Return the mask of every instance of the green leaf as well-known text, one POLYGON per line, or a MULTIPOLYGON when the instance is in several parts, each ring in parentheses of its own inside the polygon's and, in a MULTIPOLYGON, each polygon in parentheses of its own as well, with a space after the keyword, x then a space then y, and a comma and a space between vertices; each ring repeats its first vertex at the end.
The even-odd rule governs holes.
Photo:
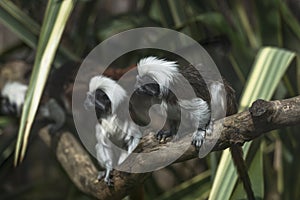
MULTIPOLYGON (((1 2, 0 0, 0 21, 8 28, 14 33, 26 44, 30 47, 34 49, 38 48, 37 47, 38 41, 38 36, 40 32, 40 25, 10 1, 6 0, 2 0, 1 2)), ((61 63, 65 58, 66 57, 73 60, 78 60, 77 56, 62 46, 60 49, 60 54, 58 55, 58 59, 56 59, 55 63, 61 63)))
POLYGON ((186 18, 185 14, 184 9, 181 8, 184 8, 183 2, 178 0, 168 0, 168 4, 170 8, 171 13, 174 23, 175 27, 176 26, 180 24, 182 24, 182 22, 186 20, 186 18))
POLYGON ((250 22, 246 13, 245 8, 242 4, 241 1, 236 1, 235 6, 240 20, 244 30, 246 33, 246 35, 248 38, 250 45, 253 49, 257 49, 260 45, 261 46, 259 37, 258 36, 254 31, 252 27, 251 26, 250 22))
POLYGON ((247 83, 246 84, 240 103, 240 111, 243 110, 249 106, 257 99, 262 98, 260 99, 270 100, 275 91, 276 88, 286 71, 291 62, 295 56, 295 53, 293 52, 278 48, 272 47, 263 47, 258 53, 251 73, 247 83))
MULTIPOLYGON (((273 47, 264 47, 257 53, 256 59, 249 77, 244 90, 240 103, 240 111, 241 111, 249 107, 255 100, 260 99, 270 100, 275 91, 276 88, 288 67, 295 56, 295 53, 286 50, 273 47)), ((226 200, 230 198, 232 194, 237 181, 237 175, 228 149, 223 152, 221 159, 213 185, 209 199, 219 199, 226 200)), ((251 142, 247 142, 243 147, 244 151, 244 155, 246 156, 250 148, 251 142)), ((259 182, 263 184, 263 181, 259 182)))
POLYGON ((25 101, 23 108, 17 142, 16 147, 14 164, 16 165, 19 161, 21 162, 24 158, 28 142, 28 139, 30 131, 41 97, 51 66, 53 60, 61 38, 64 28, 74 6, 75 1, 71 0, 65 0, 63 1, 49 1, 47 7, 38 45, 37 52, 34 64, 33 71, 25 101))
POLYGON ((26 28, 23 24, 14 18, 14 16, 13 16, 2 7, 2 2, 0 5, 0 21, 14 33, 31 48, 35 48, 37 43, 37 36, 32 33, 30 29, 26 28))
POLYGON ((0 6, 14 19, 24 26, 24 28, 25 28, 34 34, 39 34, 40 26, 30 17, 26 14, 10 1, 8 0, 4 0, 0 1, 0 6))
POLYGON ((5 127, 5 125, 6 125, 11 121, 10 117, 2 116, 0 118, 0 127, 5 127))
POLYGON ((158 0, 160 9, 161 20, 162 24, 166 27, 173 27, 174 25, 174 20, 173 18, 171 9, 168 3, 168 1, 162 0, 158 0))
POLYGON ((297 37, 299 40, 300 38, 300 25, 297 19, 298 18, 295 18, 291 11, 289 9, 285 2, 279 0, 279 5, 280 11, 285 23, 286 23, 293 32, 297 37))
POLYGON ((210 171, 206 171, 189 180, 184 182, 183 183, 168 191, 156 199, 159 200, 184 199, 193 199, 201 197, 200 199, 207 199, 210 185, 210 176, 211 172, 210 171))

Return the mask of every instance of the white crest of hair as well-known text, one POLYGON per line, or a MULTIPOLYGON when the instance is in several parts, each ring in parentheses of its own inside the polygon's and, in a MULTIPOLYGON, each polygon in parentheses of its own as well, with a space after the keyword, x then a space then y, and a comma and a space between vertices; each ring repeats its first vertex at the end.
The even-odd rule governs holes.
POLYGON ((20 114, 22 105, 23 105, 28 87, 27 85, 14 81, 16 82, 7 82, 3 88, 1 92, 1 94, 3 97, 7 97, 10 103, 14 103, 16 105, 18 114, 20 114))
POLYGON ((167 88, 169 88, 169 85, 175 80, 173 80, 178 74, 179 73, 178 66, 177 62, 173 61, 168 61, 164 59, 159 59, 156 57, 151 56, 142 59, 138 62, 137 67, 138 73, 140 77, 147 75, 151 76, 160 86, 161 91, 162 91, 167 88))
POLYGON ((111 102, 112 109, 112 113, 116 113, 115 112, 120 103, 124 101, 127 95, 125 90, 115 81, 107 77, 100 75, 92 78, 91 79, 89 85, 89 92, 94 92, 97 90, 95 89, 100 89, 106 93, 109 98, 111 102))

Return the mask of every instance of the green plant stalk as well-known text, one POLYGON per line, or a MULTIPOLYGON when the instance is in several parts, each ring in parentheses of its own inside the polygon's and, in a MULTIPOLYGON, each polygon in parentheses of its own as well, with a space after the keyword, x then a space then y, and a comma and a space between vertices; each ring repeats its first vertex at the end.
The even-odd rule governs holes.
POLYGON ((253 31, 245 11, 244 7, 242 6, 240 1, 237 1, 236 6, 237 12, 240 18, 242 25, 244 28, 247 34, 246 34, 248 38, 250 45, 253 49, 258 49, 261 44, 261 43, 253 31))
MULTIPOLYGON (((38 48, 32 74, 31 73, 31 77, 28 90, 26 96, 25 101, 23 107, 20 124, 19 131, 16 144, 16 148, 15 152, 14 163, 15 167, 18 163, 18 160, 20 156, 21 146, 23 141, 25 126, 27 126, 27 122, 29 110, 35 84, 35 79, 36 79, 39 68, 38 67, 37 62, 40 58, 39 59, 40 55, 43 51, 44 50, 39 47, 38 48)), ((41 34, 39 43, 43 42, 41 38, 45 31, 46 27, 46 23, 48 23, 48 21, 49 11, 52 6, 51 2, 49 1, 46 9, 45 16, 42 28, 41 29, 41 34)), ((40 46, 40 44, 37 45, 40 46)))
POLYGON ((277 36, 278 43, 278 47, 283 48, 284 41, 283 40, 283 31, 282 33, 283 29, 283 21, 281 17, 280 18, 280 14, 278 11, 278 23, 277 30, 278 28, 277 33, 278 33, 277 36))
POLYGON ((25 26, 26 30, 27 29, 34 34, 37 35, 39 34, 40 28, 38 24, 30 17, 27 15, 14 4, 9 0, 3 0, 1 1, 0 2, 0 6, 15 19, 21 24, 25 26))
POLYGON ((291 81, 289 79, 288 75, 284 75, 283 80, 284 83, 286 88, 287 88, 288 94, 291 96, 295 96, 296 94, 296 93, 293 88, 291 81))
POLYGON ((245 84, 246 80, 241 69, 237 63, 237 62, 233 55, 232 54, 231 52, 229 55, 229 59, 235 72, 236 72, 237 76, 239 79, 241 83, 241 84, 245 84))
POLYGON ((170 27, 174 25, 174 23, 172 15, 168 2, 164 0, 158 0, 159 7, 158 11, 160 11, 161 19, 161 23, 162 23, 164 27, 170 27))
MULTIPOLYGON (((31 48, 35 49, 37 48, 38 40, 38 35, 40 32, 40 27, 38 23, 36 22, 30 17, 9 0, 3 0, 1 1, 0 2, 0 21, 14 33, 31 48)), ((77 56, 75 54, 63 47, 60 47, 59 50, 58 59, 55 60, 56 64, 58 64, 61 62, 62 58, 66 57, 73 60, 78 60, 77 56)))
POLYGON ((47 8, 38 46, 36 59, 35 60, 33 72, 31 79, 22 114, 21 121, 16 148, 14 164, 16 165, 17 163, 22 161, 25 155, 26 150, 28 143, 28 139, 31 127, 34 120, 41 96, 51 67, 51 64, 53 60, 61 38, 64 29, 68 18, 74 6, 75 1, 71 0, 66 0, 59 2, 53 1, 49 1, 47 8), (20 153, 21 144, 22 144, 22 148, 20 153))
POLYGON ((279 6, 281 14, 282 17, 284 21, 289 27, 297 37, 299 40, 300 38, 300 25, 298 21, 294 16, 286 4, 286 3, 281 0, 279 0, 279 6))
POLYGON ((35 48, 35 47, 37 43, 37 37, 29 30, 24 27, 21 23, 16 20, 7 12, 1 6, 0 8, 0 21, 14 33, 31 48, 35 48))
POLYGON ((2 116, 0 118, 0 127, 3 127, 4 126, 12 120, 10 117, 2 116))
POLYGON ((182 22, 186 20, 186 17, 182 8, 182 1, 174 0, 168 0, 168 4, 170 8, 170 9, 173 19, 175 27, 180 24, 182 24, 182 22))
POLYGON ((210 174, 212 173, 208 170, 209 171, 205 171, 189 180, 186 181, 167 192, 164 193, 164 194, 157 198, 155 199, 162 200, 167 200, 177 198, 189 199, 189 195, 191 195, 190 198, 192 198, 191 196, 200 196, 206 195, 204 196, 208 197, 208 193, 203 193, 203 191, 205 191, 209 192, 210 174), (195 193, 199 193, 200 192, 202 194, 195 194, 190 192, 191 188, 192 188, 198 192, 195 193))

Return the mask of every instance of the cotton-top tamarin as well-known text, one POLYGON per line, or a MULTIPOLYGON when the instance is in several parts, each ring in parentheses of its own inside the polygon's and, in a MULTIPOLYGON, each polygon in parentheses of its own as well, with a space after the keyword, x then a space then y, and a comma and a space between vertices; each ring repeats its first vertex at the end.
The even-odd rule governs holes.
POLYGON ((96 135, 97 143, 95 147, 97 159, 101 167, 105 168, 105 171, 99 171, 98 180, 103 178, 107 185, 112 186, 113 182, 111 175, 112 170, 117 166, 121 165, 137 146, 142 136, 141 132, 137 126, 132 122, 126 120, 126 118, 119 116, 123 113, 122 111, 118 112, 118 109, 125 109, 128 98, 125 90, 117 83, 112 79, 100 75, 92 78, 89 83, 89 90, 84 105, 88 109, 95 109, 99 124, 96 125, 96 135))
MULTIPOLYGON (((226 116, 231 115, 237 112, 237 108, 234 90, 230 86, 223 78, 223 83, 219 81, 212 81, 208 80, 206 85, 206 83, 196 68, 190 65, 186 66, 180 66, 174 61, 170 61, 153 57, 147 57, 139 61, 137 65, 137 70, 138 72, 136 86, 136 93, 143 96, 149 96, 149 98, 160 99, 162 102, 161 107, 168 115, 167 122, 168 128, 167 130, 163 129, 156 134, 159 141, 171 136, 176 136, 179 124, 186 126, 197 123, 197 129, 193 134, 192 139, 192 143, 196 148, 200 148, 205 140, 206 134, 211 133, 213 120, 217 120, 217 116, 212 116, 211 110, 212 106, 219 112, 226 111, 226 116), (186 79, 194 91, 196 97, 190 98, 188 94, 185 98, 184 94, 188 89, 184 83, 183 79, 186 79), (224 87, 226 94, 222 93, 222 87, 224 87), (182 110, 183 112, 183 118, 181 118, 182 110), (175 91, 180 97, 174 94, 175 91), (226 101, 228 105, 224 105, 226 101), (210 92, 208 89, 210 86, 210 92)), ((254 197, 248 174, 245 168, 241 147, 237 145, 232 145, 231 150, 232 156, 245 187, 249 199, 253 199, 254 197)))
MULTIPOLYGON (((191 121, 197 122, 198 125, 197 130, 193 135, 192 143, 198 148, 200 148, 205 137, 206 132, 211 132, 210 127, 211 129, 211 97, 216 97, 219 101, 221 97, 217 94, 221 92, 222 83, 218 82, 212 82, 209 87, 213 88, 210 95, 207 85, 196 68, 190 65, 180 68, 175 61, 169 61, 152 57, 146 57, 148 58, 141 59, 137 65, 137 69, 138 73, 136 85, 136 93, 158 99, 162 101, 162 107, 168 114, 168 124, 171 128, 168 130, 161 130, 157 135, 158 139, 163 139, 170 136, 176 135, 179 122, 181 117, 180 115, 181 108, 185 113, 186 122, 180 122, 183 123, 190 123, 186 126, 190 126, 191 121), (189 88, 186 87, 186 84, 190 85, 195 94, 191 99, 190 95, 184 95, 189 88), (176 95, 170 88, 177 90, 177 94, 181 94, 181 98, 176 95), (188 82, 184 83, 182 79, 186 79, 188 82), (149 84, 144 84, 148 82, 152 82, 149 84)), ((230 115, 236 112, 237 108, 236 106, 234 90, 225 82, 225 86, 227 101, 227 107, 226 114, 230 115)), ((220 109, 224 109, 225 100, 220 103, 220 109)))
MULTIPOLYGON (((66 119, 66 113, 71 113, 70 105, 66 91, 69 90, 69 85, 72 80, 75 79, 76 73, 80 65, 75 62, 68 62, 57 69, 55 68, 52 69, 44 91, 42 97, 37 115, 37 126, 49 124, 50 132, 55 132, 61 129, 65 123, 66 119)), ((29 77, 31 70, 28 64, 20 61, 13 61, 1 67, 0 72, 0 90, 1 88, 0 96, 1 100, 0 105, 0 113, 3 115, 11 115, 20 118, 28 88, 29 77)))

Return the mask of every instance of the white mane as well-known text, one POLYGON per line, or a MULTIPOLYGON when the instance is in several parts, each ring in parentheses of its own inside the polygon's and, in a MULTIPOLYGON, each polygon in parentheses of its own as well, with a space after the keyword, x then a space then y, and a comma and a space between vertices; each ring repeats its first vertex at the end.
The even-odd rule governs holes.
POLYGON ((95 89, 100 89, 107 94, 111 102, 112 109, 112 113, 114 113, 121 102, 124 101, 127 95, 125 90, 118 84, 113 80, 107 77, 106 77, 99 75, 100 76, 96 76, 91 79, 89 85, 89 92, 94 92, 97 90, 95 89))
POLYGON ((147 74, 148 75, 154 79, 160 86, 162 90, 163 87, 168 88, 171 82, 172 84, 174 77, 176 77, 179 72, 178 71, 178 64, 174 61, 168 61, 163 59, 159 59, 155 57, 147 57, 140 60, 137 65, 137 68, 139 76, 141 77, 147 74))
POLYGON ((17 109, 17 113, 20 114, 22 108, 23 102, 24 104, 26 94, 28 87, 28 86, 23 84, 19 82, 7 82, 2 90, 1 94, 3 97, 7 97, 10 103, 14 103, 16 105, 17 109))

